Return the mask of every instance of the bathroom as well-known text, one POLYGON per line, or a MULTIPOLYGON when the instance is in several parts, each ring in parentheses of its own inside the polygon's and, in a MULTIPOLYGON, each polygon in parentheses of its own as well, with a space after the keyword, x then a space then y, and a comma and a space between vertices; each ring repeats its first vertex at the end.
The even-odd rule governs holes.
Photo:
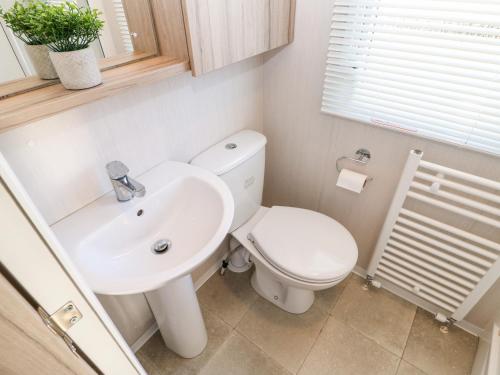
MULTIPOLYGON (((500 112, 491 104, 498 100, 499 30, 500 3, 493 1, 439 1, 299 0, 236 0, 222 3, 215 0, 136 0, 135 4, 150 16, 145 33, 152 33, 158 49, 130 63, 103 71, 101 85, 76 91, 37 80, 39 86, 8 93, 12 86, 0 81, 0 254, 2 278, 22 296, 23 307, 41 306, 51 316, 69 303, 81 312, 64 331, 65 341, 46 330, 52 349, 38 350, 44 327, 15 347, 0 339, 0 374, 26 374, 37 368, 40 374, 349 374, 500 375, 500 261, 494 261, 500 251, 500 112), (217 225, 202 219, 221 222, 202 257, 195 254, 182 273, 167 272, 144 287, 155 275, 138 276, 140 259, 128 267, 133 277, 112 283, 122 258, 101 262, 99 248, 88 247, 89 257, 72 258, 70 246, 81 247, 77 233, 100 223, 115 237, 101 240, 111 246, 142 238, 156 215, 169 216, 173 211, 182 225, 172 226, 190 244, 217 225), (405 286, 409 277, 422 283, 409 290, 391 283, 379 261, 402 206, 432 217, 439 225, 422 224, 431 235, 410 247, 423 253, 431 270, 453 264, 452 255, 459 251, 462 266, 443 279, 414 259, 396 279, 405 286), (396 35, 383 32, 395 24, 372 25, 383 37, 361 40, 358 46, 335 43, 340 26, 356 16, 372 16, 375 11, 409 25, 426 18, 427 24, 396 35), (479 253, 486 274, 471 291, 473 303, 458 305, 459 319, 425 297, 425 290, 454 295, 464 281, 456 276, 476 265, 466 261, 479 253), (450 140, 452 132, 414 132, 409 126, 432 111, 431 125, 463 117, 461 124, 490 123, 489 140, 470 137, 467 143, 450 140), (407 194, 413 175, 424 172, 436 179, 418 178, 410 191, 419 193, 418 183, 464 198, 453 210, 429 207, 407 194), (227 176, 249 161, 257 172, 245 184, 259 205, 248 215, 239 218, 240 206, 227 176), (376 68, 365 76, 357 69, 340 69, 347 82, 368 77, 358 97, 330 74, 348 52, 376 68), (120 160, 132 180, 144 186, 145 194, 116 201, 121 185, 114 189, 109 163, 120 160), (448 17, 461 17, 462 23, 450 23, 453 32, 466 22, 473 23, 477 34, 467 35, 468 29, 431 44, 432 20, 446 24, 448 17), (273 289, 289 278, 309 288, 288 306, 273 289), (194 173, 205 185, 160 190, 177 173, 194 173), (264 48, 254 41, 229 52, 244 36, 248 27, 258 35, 278 33, 264 48), (345 263, 342 272, 327 267, 331 259, 321 253, 321 246, 338 241, 342 236, 344 247, 327 249, 345 263), (328 274, 329 283, 317 283, 305 274, 315 265, 328 274), (460 172, 447 173, 417 167, 422 161, 460 172), (281 244, 273 255, 258 249, 260 241, 281 244), (328 100, 336 95, 353 96, 354 116, 344 101, 328 100), (400 118, 413 120, 396 130, 395 112, 406 111, 400 118), (104 210, 90 223, 76 223, 100 207, 104 210), (277 18, 254 16, 261 5, 277 18), (486 113, 484 122, 465 116, 473 111, 486 113), (371 40, 376 54, 366 57, 363 46, 371 40), (109 286, 95 286, 99 276, 109 276, 109 286), (241 11, 247 17, 231 19, 231 13, 241 11), (387 107, 386 96, 401 96, 387 107), (402 40, 409 47, 396 56, 402 40), (422 110, 408 108, 418 99, 422 110), (447 80, 445 65, 456 81, 447 80), (484 191, 478 200, 471 189, 484 191), (209 202, 214 193, 222 203, 209 202), (107 214, 118 214, 111 225, 107 214), (89 268, 81 267, 84 260, 93 262, 89 268), (260 290, 255 270, 261 270, 260 290), (161 287, 167 296, 152 293, 161 287), (219 157, 232 151, 236 158, 219 157), (216 51, 207 57, 205 47, 216 51), (395 73, 402 81, 388 79, 395 73), (451 189, 460 182, 463 190, 451 189), (339 186, 353 184, 351 190, 339 186)), ((166 254, 154 254, 148 241, 142 252, 158 268, 166 254)), ((2 303, 1 320, 14 322, 15 314, 2 303)), ((403 228, 424 234, 406 214, 403 228)), ((0 324, 1 337, 8 337, 8 324, 0 324)), ((172 238, 172 254, 179 242, 172 238)), ((2 19, 5 36, 10 31, 2 19)), ((13 2, 1 0, 3 8, 13 2)), ((87 1, 95 8, 100 1, 87 1)))

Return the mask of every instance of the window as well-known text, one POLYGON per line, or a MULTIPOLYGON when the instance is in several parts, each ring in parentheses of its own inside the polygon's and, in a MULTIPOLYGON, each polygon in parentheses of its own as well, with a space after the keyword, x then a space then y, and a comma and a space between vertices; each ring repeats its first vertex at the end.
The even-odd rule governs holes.
POLYGON ((328 113, 456 144, 500 155, 500 0, 494 0, 335 0, 323 94, 322 111, 328 113))

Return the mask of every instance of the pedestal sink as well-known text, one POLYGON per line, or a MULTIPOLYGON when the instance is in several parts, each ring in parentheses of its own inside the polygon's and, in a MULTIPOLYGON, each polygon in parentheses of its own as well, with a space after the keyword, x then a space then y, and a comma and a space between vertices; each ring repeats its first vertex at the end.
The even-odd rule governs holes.
POLYGON ((52 226, 54 232, 77 266, 90 286, 96 293, 116 295, 145 293, 167 347, 183 357, 192 358, 201 353, 207 342, 206 331, 190 273, 213 253, 225 237, 233 219, 234 205, 231 193, 224 182, 210 172, 188 164, 173 162, 165 162, 136 178, 146 187, 146 196, 126 202, 118 202, 113 191, 107 194, 52 226))

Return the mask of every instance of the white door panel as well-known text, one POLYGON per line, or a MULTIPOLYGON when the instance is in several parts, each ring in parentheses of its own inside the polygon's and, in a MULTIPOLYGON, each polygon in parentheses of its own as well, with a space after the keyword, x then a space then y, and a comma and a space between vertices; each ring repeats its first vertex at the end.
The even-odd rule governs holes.
POLYGON ((100 370, 106 374, 129 375, 146 374, 142 367, 108 316, 92 291, 88 288, 40 214, 7 164, 4 158, 0 154, 0 261, 36 301, 51 315, 68 301, 72 301, 83 314, 83 318, 66 332, 100 370))

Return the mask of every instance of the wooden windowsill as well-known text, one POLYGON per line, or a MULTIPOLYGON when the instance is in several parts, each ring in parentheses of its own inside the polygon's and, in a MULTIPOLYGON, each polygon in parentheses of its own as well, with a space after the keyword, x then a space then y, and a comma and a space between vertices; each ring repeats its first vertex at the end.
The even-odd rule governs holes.
POLYGON ((101 71, 104 71, 124 65, 136 62, 153 57, 154 55, 153 53, 143 52, 139 52, 136 51, 132 52, 123 53, 118 55, 100 59, 98 60, 99 66, 101 71))
POLYGON ((58 79, 52 80, 45 80, 41 79, 37 76, 30 76, 17 79, 6 82, 0 84, 0 100, 36 89, 39 89, 48 86, 53 85, 58 83, 60 81, 58 79))
MULTIPOLYGON (((30 76, 6 82, 0 84, 0 100, 27 92, 33 90, 57 84, 59 83, 59 79, 49 80, 40 79, 38 76, 30 76)), ((138 52, 127 52, 118 55, 106 58, 98 59, 98 63, 101 71, 103 71, 118 67, 123 65, 141 61, 142 60, 156 56, 152 53, 138 52)))
POLYGON ((103 83, 93 88, 82 90, 67 90, 60 84, 52 85, 0 100, 0 133, 13 128, 69 109, 87 103, 118 93, 128 88, 181 74, 190 70, 188 60, 181 60, 164 56, 159 56, 107 70, 102 72, 103 83))

